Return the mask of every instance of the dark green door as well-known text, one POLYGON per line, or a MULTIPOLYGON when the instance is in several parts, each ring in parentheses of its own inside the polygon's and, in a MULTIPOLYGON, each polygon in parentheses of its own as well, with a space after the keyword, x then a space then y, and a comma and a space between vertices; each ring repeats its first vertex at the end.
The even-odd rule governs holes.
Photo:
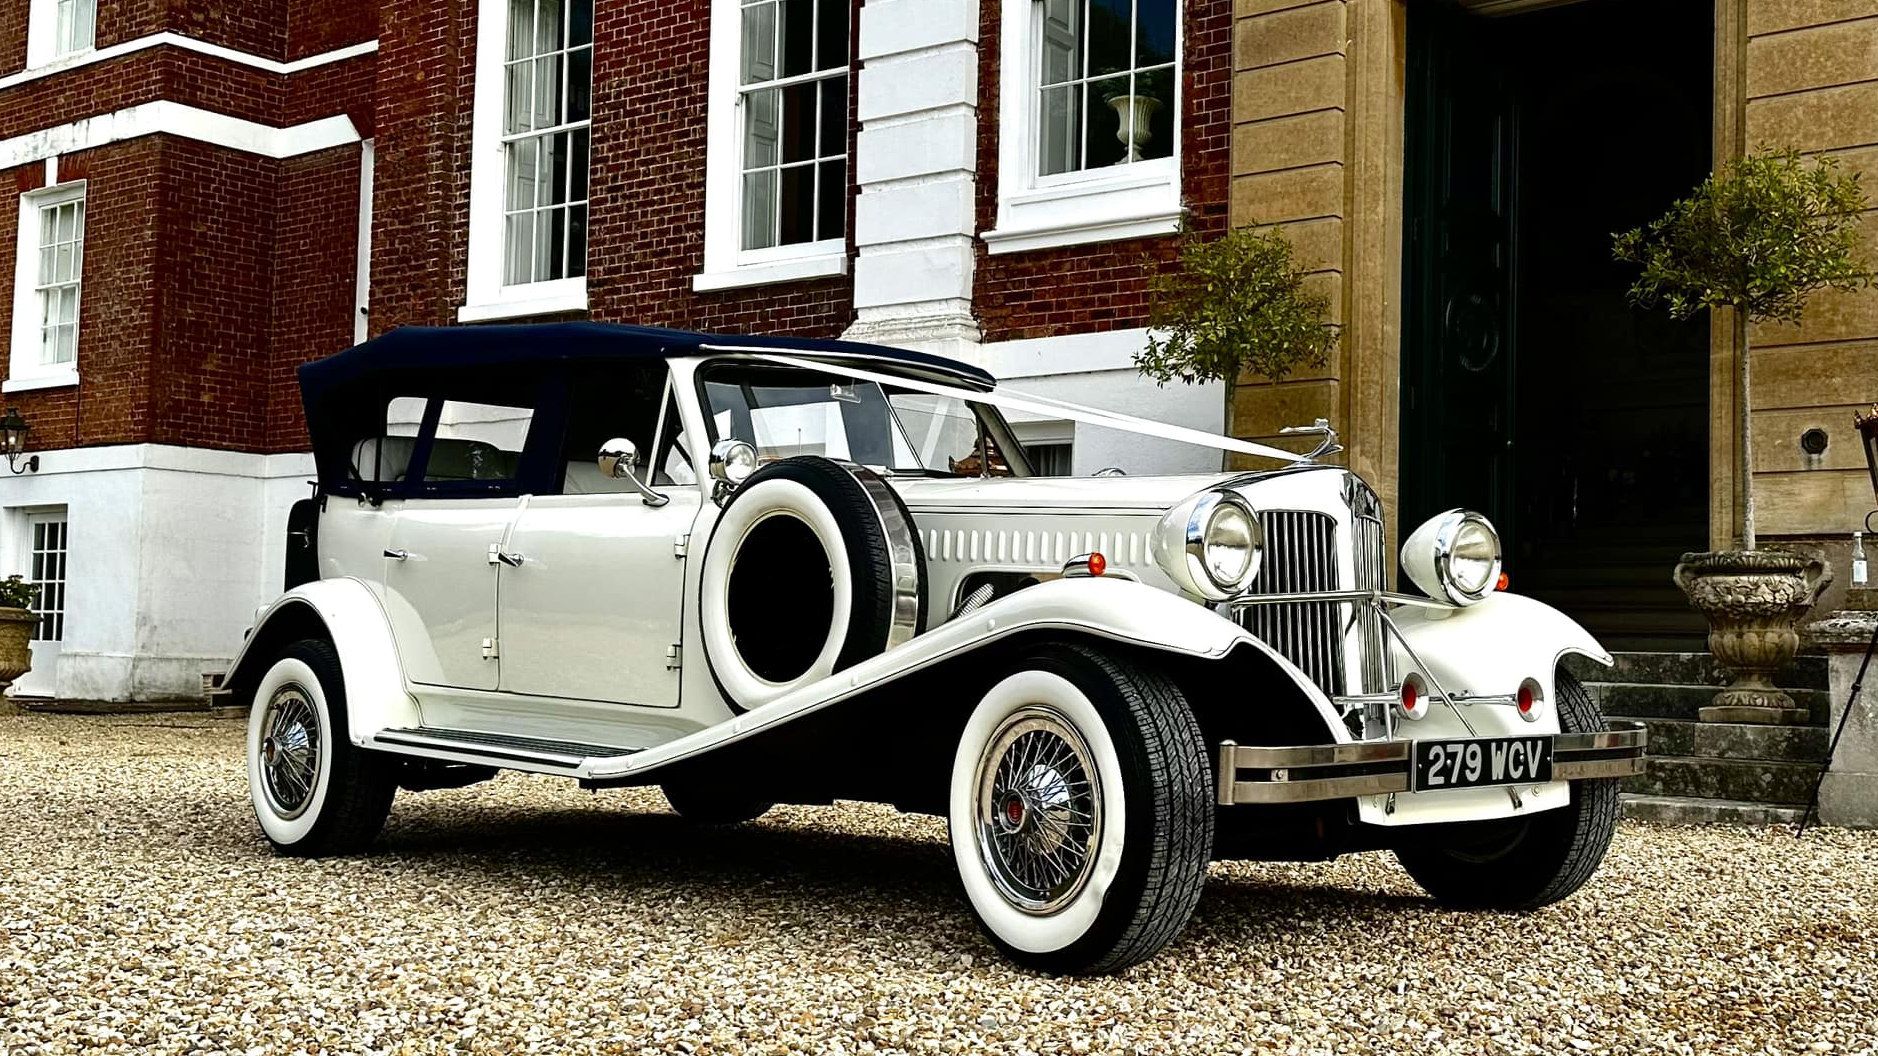
POLYGON ((1408 283, 1404 336, 1402 524, 1405 532, 1439 510, 1462 506, 1485 512, 1497 525, 1511 526, 1514 501, 1512 406, 1514 359, 1513 222, 1516 157, 1511 96, 1498 51, 1485 41, 1480 21, 1436 3, 1410 7, 1409 44, 1406 271, 1408 283))

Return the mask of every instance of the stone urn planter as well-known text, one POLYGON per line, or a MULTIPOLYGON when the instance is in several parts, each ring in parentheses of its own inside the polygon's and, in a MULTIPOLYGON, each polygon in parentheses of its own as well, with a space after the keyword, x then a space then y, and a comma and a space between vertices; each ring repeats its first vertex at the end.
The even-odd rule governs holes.
MULTIPOLYGON (((32 661, 30 642, 40 617, 26 608, 0 607, 0 693, 30 670, 32 661)), ((17 714, 21 709, 0 695, 0 714, 17 714)))
POLYGON ((1716 659, 1733 673, 1734 681, 1716 695, 1710 705, 1699 710, 1702 721, 1796 725, 1808 721, 1808 713, 1772 684, 1772 675, 1792 661, 1799 647, 1798 621, 1811 609, 1831 581, 1831 573, 1820 559, 1800 554, 1768 550, 1727 550, 1684 554, 1674 572, 1674 580, 1709 622, 1709 649, 1716 659))

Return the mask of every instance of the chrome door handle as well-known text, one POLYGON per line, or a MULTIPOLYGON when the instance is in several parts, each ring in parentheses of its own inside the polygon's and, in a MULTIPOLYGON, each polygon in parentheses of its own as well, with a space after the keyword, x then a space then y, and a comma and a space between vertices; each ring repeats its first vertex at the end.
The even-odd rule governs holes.
POLYGON ((488 550, 488 563, 492 565, 499 563, 518 568, 524 563, 524 556, 518 553, 512 553, 501 550, 499 543, 490 543, 488 550))
POLYGON ((401 549, 391 549, 387 548, 382 551, 385 558, 401 561, 406 560, 409 556, 408 551, 401 549))

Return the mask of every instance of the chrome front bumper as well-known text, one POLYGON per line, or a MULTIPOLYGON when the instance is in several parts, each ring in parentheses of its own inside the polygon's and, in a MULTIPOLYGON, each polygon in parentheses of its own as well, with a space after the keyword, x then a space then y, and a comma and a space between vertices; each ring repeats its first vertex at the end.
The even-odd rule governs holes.
MULTIPOLYGON (((1218 793, 1219 805, 1275 804, 1341 799, 1411 791, 1412 740, 1385 741, 1286 747, 1241 746, 1229 741, 1220 743, 1218 793)), ((1553 734, 1553 780, 1616 778, 1645 772, 1647 733, 1642 723, 1619 723, 1599 732, 1553 734)))

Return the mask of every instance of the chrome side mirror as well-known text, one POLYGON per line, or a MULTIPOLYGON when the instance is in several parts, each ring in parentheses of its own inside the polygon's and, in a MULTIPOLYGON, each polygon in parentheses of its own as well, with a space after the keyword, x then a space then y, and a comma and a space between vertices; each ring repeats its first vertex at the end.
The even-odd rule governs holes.
POLYGON ((596 458, 596 464, 602 475, 610 479, 624 480, 641 496, 645 505, 656 507, 669 503, 669 497, 652 490, 632 472, 640 461, 636 446, 630 439, 616 437, 603 444, 596 458))

